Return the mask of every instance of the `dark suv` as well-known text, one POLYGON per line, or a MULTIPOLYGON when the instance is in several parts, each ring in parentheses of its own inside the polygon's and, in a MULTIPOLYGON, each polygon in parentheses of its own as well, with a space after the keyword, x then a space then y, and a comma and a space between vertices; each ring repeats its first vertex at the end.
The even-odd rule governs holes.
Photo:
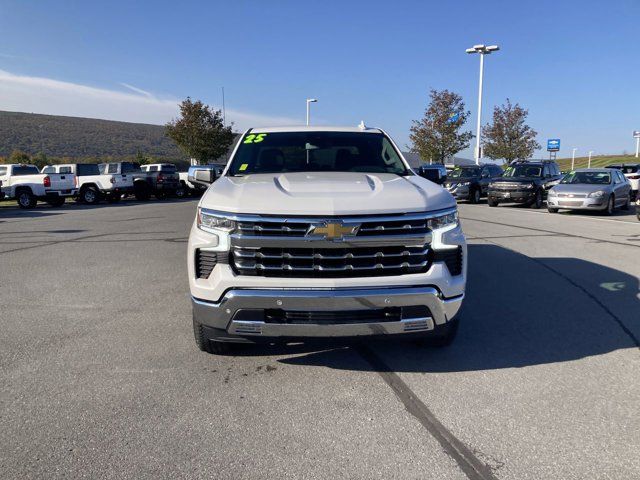
POLYGON ((490 182, 502 176, 503 170, 499 166, 490 164, 484 165, 474 165, 457 167, 449 173, 444 186, 457 200, 468 200, 472 203, 478 203, 482 197, 486 196, 490 182))
POLYGON ((488 191, 488 203, 490 207, 494 207, 503 202, 508 202, 528 204, 535 208, 541 208, 548 189, 557 184, 563 177, 558 166, 555 161, 518 161, 512 163, 505 171, 502 177, 490 183, 488 191))

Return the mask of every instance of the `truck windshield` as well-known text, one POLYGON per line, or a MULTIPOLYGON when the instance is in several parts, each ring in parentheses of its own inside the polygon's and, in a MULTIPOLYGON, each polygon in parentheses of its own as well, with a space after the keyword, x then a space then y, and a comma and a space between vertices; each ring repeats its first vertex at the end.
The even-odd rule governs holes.
POLYGON ((473 177, 480 176, 480 168, 456 168, 448 174, 449 178, 468 178, 473 177))
POLYGON ((510 166, 504 171, 503 177, 542 177, 542 167, 538 165, 517 165, 515 166, 510 166))
POLYGON ((577 172, 573 171, 575 172, 571 172, 564 177, 560 183, 565 184, 594 184, 603 185, 610 184, 611 180, 610 174, 607 172, 577 172))
POLYGON ((303 172, 333 171, 352 172, 387 173, 405 175, 409 173, 399 155, 387 137, 381 133, 335 132, 278 132, 268 133, 248 134, 243 138, 229 168, 229 175, 235 176, 262 173, 303 172))

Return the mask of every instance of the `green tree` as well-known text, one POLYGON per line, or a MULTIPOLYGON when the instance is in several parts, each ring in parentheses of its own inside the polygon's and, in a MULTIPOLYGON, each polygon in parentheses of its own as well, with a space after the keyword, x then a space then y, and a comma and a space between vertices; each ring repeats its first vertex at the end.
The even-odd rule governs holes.
POLYGON ((181 150, 191 158, 195 158, 200 163, 215 160, 226 154, 233 141, 234 137, 231 126, 225 126, 222 119, 221 110, 214 110, 200 101, 193 101, 188 98, 180 104, 181 117, 166 124, 165 129, 166 133, 178 146, 181 150))
POLYGON ((13 164, 16 163, 30 163, 31 159, 29 155, 26 153, 22 151, 18 150, 13 150, 9 157, 9 163, 13 164))
POLYGON ((32 158, 31 162, 35 165, 40 169, 41 169, 45 166, 50 164, 51 163, 48 158, 46 154, 42 152, 39 152, 32 158))
POLYGON ((430 160, 440 163, 444 163, 446 159, 451 157, 460 151, 468 147, 473 135, 470 131, 460 131, 471 113, 466 110, 461 96, 445 89, 440 91, 432 89, 429 94, 430 100, 422 119, 413 121, 410 129, 411 151, 418 154, 424 162, 430 160))
POLYGON ((494 108, 492 123, 482 127, 483 141, 483 151, 486 156, 492 159, 504 159, 507 164, 515 160, 524 160, 530 158, 536 149, 542 148, 536 140, 537 132, 525 123, 529 112, 518 104, 513 105, 508 98, 505 104, 494 108))

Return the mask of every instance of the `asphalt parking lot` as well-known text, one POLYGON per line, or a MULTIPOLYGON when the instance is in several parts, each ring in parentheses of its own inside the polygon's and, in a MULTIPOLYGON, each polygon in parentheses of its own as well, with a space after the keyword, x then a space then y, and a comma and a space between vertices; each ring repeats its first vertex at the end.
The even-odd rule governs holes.
POLYGON ((448 349, 434 350, 403 343, 350 346, 328 345, 252 348, 235 357, 215 357, 199 352, 194 345, 185 259, 188 231, 195 212, 196 200, 143 203, 125 202, 109 206, 0 210, 0 478, 335 478, 532 479, 637 478, 640 474, 640 297, 640 224, 629 211, 610 218, 581 214, 551 214, 524 208, 460 205, 460 215, 470 244, 468 288, 458 340, 448 349))

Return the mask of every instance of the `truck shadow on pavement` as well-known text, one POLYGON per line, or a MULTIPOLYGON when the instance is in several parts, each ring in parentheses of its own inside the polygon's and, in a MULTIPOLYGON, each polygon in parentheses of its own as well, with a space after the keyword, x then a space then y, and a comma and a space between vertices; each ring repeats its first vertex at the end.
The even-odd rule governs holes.
MULTIPOLYGON (((391 370, 401 372, 448 372, 511 368, 570 361, 611 352, 620 349, 637 348, 640 335, 640 302, 638 298, 638 279, 626 273, 576 258, 532 258, 495 245, 470 245, 468 287, 466 299, 460 314, 461 323, 457 339, 451 346, 440 349, 419 346, 406 341, 370 342, 367 346, 383 359, 391 370)), ((365 362, 356 362, 337 350, 305 351, 301 345, 288 352, 300 356, 281 359, 282 364, 314 365, 347 370, 374 370, 365 362)))

